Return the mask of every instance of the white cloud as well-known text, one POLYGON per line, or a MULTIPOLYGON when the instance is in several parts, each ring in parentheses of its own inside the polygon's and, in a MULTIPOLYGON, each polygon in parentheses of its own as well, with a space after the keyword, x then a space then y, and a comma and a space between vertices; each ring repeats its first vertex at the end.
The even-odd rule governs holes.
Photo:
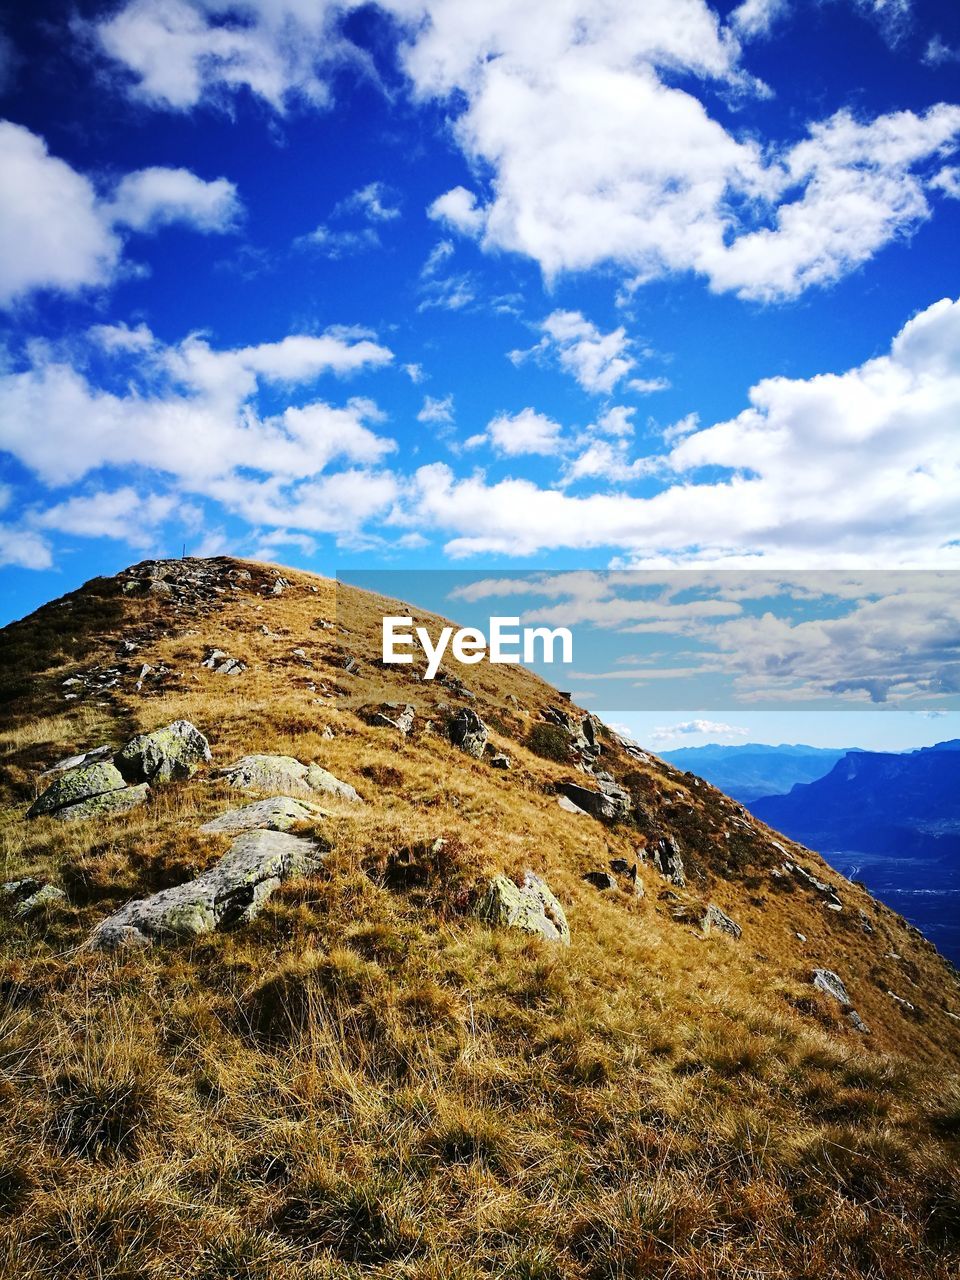
POLYGON ((332 228, 320 223, 314 231, 297 238, 294 243, 296 248, 316 250, 332 260, 338 260, 381 247, 380 236, 374 227, 365 227, 354 229, 332 228))
POLYGON ((960 50, 949 47, 940 36, 935 34, 928 42, 922 60, 924 64, 931 66, 940 66, 955 62, 960 62, 960 50))
POLYGON ((668 451, 655 460, 662 489, 642 498, 609 491, 575 496, 512 477, 490 484, 480 474, 459 478, 438 462, 418 469, 410 505, 420 526, 445 531, 452 556, 492 553, 531 555, 545 548, 615 547, 627 552, 638 568, 670 557, 678 562, 841 566, 959 564, 955 497, 960 488, 960 438, 954 428, 960 414, 960 303, 944 299, 912 319, 893 342, 890 353, 845 372, 803 379, 771 378, 751 389, 750 407, 728 422, 676 434, 668 451))
POLYGON ((355 191, 335 207, 334 216, 340 216, 353 212, 358 212, 371 222, 383 222, 395 220, 401 216, 401 211, 394 202, 397 194, 390 191, 383 182, 375 181, 355 191))
POLYGON ((122 178, 104 211, 115 225, 125 225, 138 231, 149 231, 171 223, 182 222, 200 231, 224 232, 233 228, 239 219, 241 208, 235 185, 224 178, 206 182, 186 169, 151 167, 130 174, 122 178))
POLYGON ((410 379, 413 384, 417 385, 423 381, 426 376, 425 372, 421 364, 413 362, 403 364, 401 367, 403 371, 410 379))
POLYGON ((931 187, 938 189, 949 198, 960 199, 960 167, 954 166, 945 166, 930 182, 931 187))
MULTIPOLYGON (((77 495, 33 515, 30 521, 38 528, 89 537, 107 537, 139 547, 150 546, 159 526, 173 515, 183 502, 176 494, 141 494, 131 487, 126 486, 112 491, 100 491, 87 495, 77 495)), ((191 525, 196 523, 197 511, 181 512, 181 519, 186 518, 191 525)))
POLYGON ((632 406, 614 405, 605 410, 598 418, 595 424, 595 429, 601 434, 619 437, 625 437, 633 434, 634 426, 631 420, 636 411, 632 406))
POLYGON ((452 256, 455 251, 455 247, 452 241, 445 239, 437 242, 430 251, 421 271, 421 277, 425 278, 436 274, 438 268, 452 256))
POLYGON ((433 308, 454 311, 461 310, 471 305, 476 299, 474 282, 470 275, 463 274, 444 278, 427 277, 421 285, 422 299, 417 309, 422 312, 433 308))
POLYGON ((635 362, 629 352, 632 345, 622 326, 605 335, 579 312, 555 311, 542 324, 545 338, 556 352, 561 368, 570 373, 584 390, 592 393, 609 394, 634 366, 635 362))
POLYGON ((482 210, 477 207, 476 195, 461 186, 457 186, 435 199, 428 209, 428 216, 435 220, 440 221, 468 235, 478 235, 483 229, 485 222, 485 216, 482 210))
POLYGON ((651 742, 655 744, 664 744, 682 737, 695 736, 705 736, 713 738, 727 738, 748 736, 749 730, 745 728, 704 719, 693 720, 656 728, 652 731, 651 742))
POLYGON ((506 456, 517 456, 529 454, 555 455, 561 447, 562 426, 558 423, 528 407, 515 414, 500 414, 488 423, 486 432, 469 438, 465 447, 472 448, 487 442, 497 452, 506 456))
POLYGON ((426 396, 422 407, 417 416, 417 420, 422 423, 439 424, 452 424, 454 417, 454 396, 450 394, 445 397, 437 398, 430 396, 426 396))
POLYGON ((788 0, 743 0, 730 15, 730 23, 739 35, 745 38, 754 38, 768 34, 777 19, 785 15, 788 8, 788 0))
POLYGON ((336 21, 347 5, 332 0, 242 0, 228 6, 212 0, 132 0, 112 15, 86 26, 105 54, 125 68, 133 94, 157 107, 186 111, 202 101, 220 102, 228 95, 244 88, 280 113, 298 99, 314 107, 328 106, 330 95, 326 72, 346 59, 361 60, 358 51, 346 44, 336 31, 336 21))
POLYGON ((124 242, 118 228, 148 232, 170 222, 182 222, 199 231, 229 231, 241 211, 234 186, 223 178, 208 183, 183 169, 150 168, 123 177, 112 194, 100 197, 91 180, 48 152, 45 141, 22 126, 0 120, 0 164, 5 180, 0 190, 0 305, 7 305, 40 288, 69 292, 109 284, 123 267, 124 242))
POLYGON ((0 523, 0 566, 10 566, 33 570, 48 570, 54 562, 49 542, 38 533, 11 525, 0 523))

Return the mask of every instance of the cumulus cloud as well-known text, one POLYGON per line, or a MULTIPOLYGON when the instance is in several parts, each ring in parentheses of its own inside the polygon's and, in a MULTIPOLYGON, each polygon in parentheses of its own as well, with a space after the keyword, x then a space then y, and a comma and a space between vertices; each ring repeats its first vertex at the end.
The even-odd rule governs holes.
POLYGON ((150 168, 124 176, 111 194, 99 194, 91 180, 49 152, 43 139, 22 126, 3 120, 0 124, 0 164, 6 178, 0 190, 0 305, 7 305, 37 289, 53 289, 68 292, 109 284, 123 267, 124 229, 149 232, 176 221, 203 232, 230 230, 241 213, 235 186, 223 178, 208 182, 183 169, 150 168))
POLYGON ((505 456, 536 455, 555 455, 561 448, 562 428, 560 424, 528 407, 515 414, 500 414, 490 421, 485 432, 469 437, 464 446, 468 448, 475 448, 487 443, 498 453, 505 456))
POLYGON ((651 732, 651 743, 662 745, 681 738, 691 736, 704 736, 724 739, 747 736, 750 731, 746 728, 704 719, 696 719, 656 728, 651 732))
POLYGON ((401 211, 396 202, 397 196, 384 182, 374 181, 356 190, 336 206, 333 214, 340 215, 358 212, 370 222, 385 222, 395 220, 401 216, 401 211))
POLYGON ((548 355, 554 357, 562 369, 571 375, 586 392, 597 394, 609 394, 636 364, 631 354, 632 343, 622 326, 605 335, 578 311, 556 310, 540 324, 543 337, 532 349, 511 351, 508 356, 515 365, 530 357, 548 355))
POLYGON ((730 421, 684 431, 655 462, 661 488, 650 496, 636 497, 610 490, 576 496, 511 477, 490 484, 480 475, 457 478, 445 464, 435 463, 417 470, 413 505, 420 523, 447 532, 449 554, 463 556, 488 552, 527 556, 546 548, 619 547, 638 565, 662 557, 753 563, 866 566, 880 557, 888 564, 960 563, 956 537, 956 494, 960 486, 960 444, 954 426, 960 413, 960 303, 944 299, 909 321, 895 339, 889 353, 845 372, 804 379, 771 378, 752 387, 749 407, 730 421))
POLYGON ((30 522, 37 528, 88 537, 107 537, 137 547, 144 547, 151 544, 159 527, 179 510, 180 517, 195 525, 199 522, 199 511, 186 507, 177 495, 170 493, 140 493, 129 485, 117 489, 74 496, 33 515, 30 522))
POLYGON ((424 399, 423 405, 417 415, 417 420, 422 423, 447 425, 452 424, 454 417, 454 396, 450 394, 442 398, 438 398, 427 395, 424 399))

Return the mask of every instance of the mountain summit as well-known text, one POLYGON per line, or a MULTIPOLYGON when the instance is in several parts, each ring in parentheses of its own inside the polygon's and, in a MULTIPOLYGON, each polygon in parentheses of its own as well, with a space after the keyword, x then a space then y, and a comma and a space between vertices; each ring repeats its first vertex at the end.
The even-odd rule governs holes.
POLYGON ((0 1256, 17 1277, 180 1277, 261 1280, 332 1277, 720 1278, 949 1280, 960 1266, 957 1164, 960 985, 957 972, 897 915, 704 781, 648 754, 522 668, 445 663, 432 683, 416 665, 385 669, 371 618, 416 611, 299 571, 224 558, 147 562, 84 587, 2 630, 3 1004, 7 1141, 0 1179, 0 1256))

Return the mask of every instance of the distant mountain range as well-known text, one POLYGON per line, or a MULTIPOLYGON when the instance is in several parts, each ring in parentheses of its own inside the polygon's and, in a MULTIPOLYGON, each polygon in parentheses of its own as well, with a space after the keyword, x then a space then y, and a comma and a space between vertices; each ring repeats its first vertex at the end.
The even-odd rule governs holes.
POLYGON ((749 805, 754 814, 796 840, 823 853, 857 852, 913 859, 960 860, 960 739, 907 753, 848 752, 825 775, 813 781, 795 784, 789 793, 755 799, 749 805))
POLYGON ((819 748, 803 745, 769 745, 752 743, 736 745, 712 745, 683 748, 660 754, 662 759, 681 769, 691 771, 747 806, 761 797, 785 794, 797 783, 809 783, 826 775, 852 748, 819 748))

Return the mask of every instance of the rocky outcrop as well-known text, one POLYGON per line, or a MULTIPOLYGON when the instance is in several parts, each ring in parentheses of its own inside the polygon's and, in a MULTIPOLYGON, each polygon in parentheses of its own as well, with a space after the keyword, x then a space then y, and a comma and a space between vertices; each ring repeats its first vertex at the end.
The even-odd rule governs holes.
POLYGON ((579 757, 588 769, 592 767, 602 750, 600 742, 600 722, 589 714, 581 717, 559 706, 549 706, 541 713, 543 720, 562 729, 569 739, 569 747, 572 754, 579 757))
POLYGON ((821 968, 813 969, 812 980, 814 987, 822 991, 841 1004, 848 1005, 852 1003, 842 980, 835 972, 821 968))
POLYGON ((274 796, 223 813, 201 826, 200 831, 205 834, 235 834, 245 831, 257 829, 284 831, 301 821, 310 821, 326 816, 326 811, 315 805, 287 796, 274 796))
POLYGON ((567 812, 581 816, 588 816, 586 810, 581 808, 572 800, 567 796, 562 794, 557 797, 557 803, 560 808, 567 812))
POLYGON ((223 650, 218 648, 210 650, 200 666, 213 671, 217 674, 236 676, 242 674, 246 669, 246 664, 239 659, 233 657, 223 650))
POLYGON ((476 917, 489 925, 512 928, 566 945, 570 945, 570 932, 563 909, 545 881, 528 870, 521 887, 501 873, 491 879, 486 891, 476 907, 476 917))
POLYGON ((119 769, 110 761, 99 761, 89 764, 84 764, 59 774, 34 802, 28 811, 27 817, 51 815, 67 817, 66 811, 84 802, 102 797, 109 793, 123 790, 127 784, 119 769))
POLYGON ((599 785, 596 789, 571 781, 561 782, 560 787, 561 792, 580 809, 605 822, 613 822, 627 818, 631 807, 630 796, 608 775, 600 775, 597 779, 599 785))
POLYGON ((702 925, 704 932, 708 933, 717 930, 727 934, 735 939, 739 939, 742 935, 742 928, 720 908, 714 904, 709 904, 706 908, 703 916, 702 925))
POLYGON ((471 708, 463 708, 450 720, 449 735, 452 743, 466 754, 478 759, 484 754, 488 736, 487 726, 476 712, 471 708))
POLYGON ((306 765, 290 756, 253 754, 246 756, 217 772, 215 776, 224 780, 228 785, 244 790, 266 793, 271 793, 310 799, 318 795, 330 796, 353 803, 361 803, 361 798, 352 786, 339 780, 330 772, 315 764, 306 765))
POLYGON ((413 728, 415 721, 415 708, 410 704, 405 704, 397 702, 387 702, 375 707, 365 708, 362 714, 369 724, 395 729, 404 737, 409 735, 413 728))
POLYGON ((619 887, 616 877, 612 873, 604 871, 593 870, 583 874, 583 879, 601 891, 616 891, 619 887))
POLYGON ((661 839, 654 844, 652 851, 652 859, 655 867, 663 877, 678 887, 684 887, 686 883, 685 871, 679 847, 675 839, 668 836, 661 839))
POLYGON ((212 758, 208 741, 196 727, 186 720, 179 720, 156 730, 135 737, 115 756, 115 764, 125 780, 131 783, 166 783, 191 777, 202 764, 211 762, 212 758))
POLYGON ((63 890, 30 877, 18 880, 10 881, 0 885, 0 897, 12 907, 12 913, 15 919, 24 919, 49 906, 67 902, 67 897, 63 890))
POLYGON ((221 861, 194 880, 129 904, 99 926, 90 943, 96 948, 112 948, 122 945, 146 945, 162 939, 186 939, 252 922, 281 883, 290 878, 315 872, 322 864, 325 852, 312 840, 277 831, 257 830, 239 834, 221 861))

